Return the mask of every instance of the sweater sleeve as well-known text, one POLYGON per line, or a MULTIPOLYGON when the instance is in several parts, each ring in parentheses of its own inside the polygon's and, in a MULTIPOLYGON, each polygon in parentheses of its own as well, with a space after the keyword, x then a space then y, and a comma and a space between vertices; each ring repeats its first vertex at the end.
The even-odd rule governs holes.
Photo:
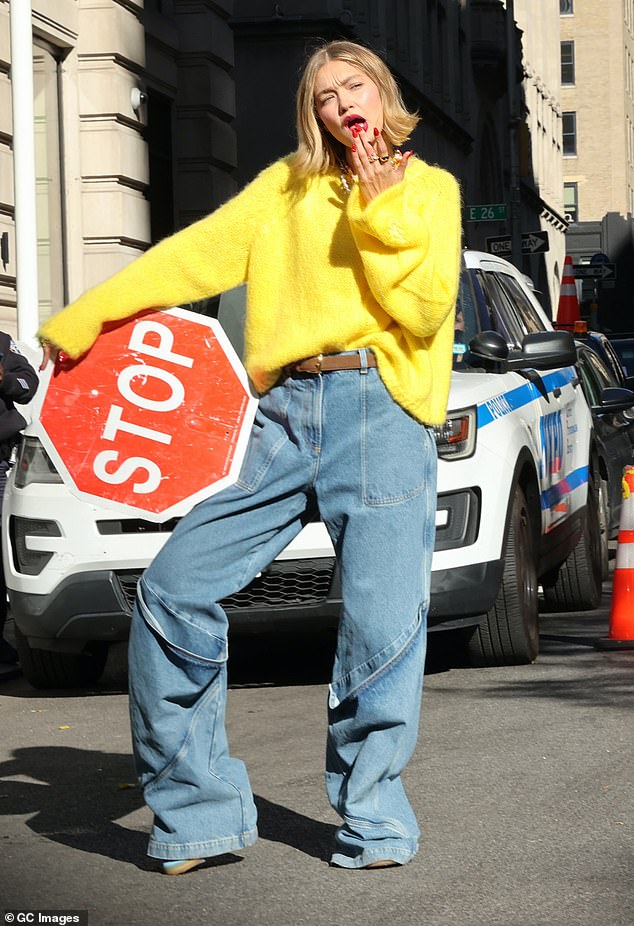
POLYGON ((37 373, 25 356, 20 353, 11 339, 11 346, 7 354, 1 362, 4 369, 4 376, 0 385, 0 396, 22 404, 28 403, 36 393, 39 382, 37 373))
POLYGON ((437 331, 454 307, 458 288, 461 233, 459 188, 454 176, 439 168, 423 167, 414 163, 409 167, 403 182, 386 190, 364 207, 356 184, 351 194, 348 207, 348 215, 353 235, 363 263, 367 282, 379 305, 400 325, 418 337, 428 337, 437 331))
POLYGON ((38 332, 39 338, 50 342, 73 358, 79 357, 90 348, 99 334, 104 323, 121 320, 148 308, 165 308, 210 297, 240 284, 246 280, 250 248, 254 236, 271 211, 273 197, 282 189, 288 170, 283 160, 268 167, 236 196, 208 216, 158 243, 110 278, 87 291, 78 299, 44 323, 38 332))

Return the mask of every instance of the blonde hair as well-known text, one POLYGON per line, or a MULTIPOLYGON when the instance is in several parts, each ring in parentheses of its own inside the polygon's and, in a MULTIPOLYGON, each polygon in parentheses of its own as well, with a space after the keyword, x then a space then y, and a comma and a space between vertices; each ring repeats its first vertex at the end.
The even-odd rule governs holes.
POLYGON ((345 61, 364 72, 377 85, 383 108, 384 121, 383 134, 386 141, 395 146, 403 145, 420 119, 418 114, 409 112, 406 108, 397 84, 388 67, 373 51, 353 42, 338 40, 319 47, 311 55, 306 63, 296 96, 296 110, 298 146, 291 159, 293 169, 300 175, 304 177, 325 172, 345 159, 344 145, 338 141, 325 129, 315 110, 314 91, 318 72, 323 65, 332 60, 345 61))

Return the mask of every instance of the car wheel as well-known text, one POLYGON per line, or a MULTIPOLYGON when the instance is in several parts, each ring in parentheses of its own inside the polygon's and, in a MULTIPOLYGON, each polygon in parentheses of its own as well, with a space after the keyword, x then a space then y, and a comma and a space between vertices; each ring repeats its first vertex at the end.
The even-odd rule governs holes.
POLYGON ((600 545, 601 577, 602 581, 606 581, 609 576, 609 542, 610 512, 608 496, 608 488, 607 483, 604 479, 600 479, 599 484, 598 507, 598 514, 600 533, 600 545))
POLYGON ((515 493, 504 546, 504 566, 502 579, 495 603, 482 624, 478 626, 467 642, 467 657, 470 664, 476 666, 516 665, 532 663, 537 657, 539 649, 539 622, 537 574, 534 536, 526 497, 522 488, 518 487, 515 493))
POLYGON ((31 647, 27 639, 15 626, 15 639, 21 668, 26 679, 34 688, 52 689, 85 687, 99 680, 104 670, 108 652, 108 645, 104 643, 92 643, 84 652, 78 653, 59 652, 31 647))
POLYGON ((601 599, 603 571, 603 556, 600 517, 600 492, 591 480, 589 484, 585 524, 579 541, 556 573, 544 578, 543 582, 544 602, 544 610, 552 612, 593 610, 598 607, 601 599))

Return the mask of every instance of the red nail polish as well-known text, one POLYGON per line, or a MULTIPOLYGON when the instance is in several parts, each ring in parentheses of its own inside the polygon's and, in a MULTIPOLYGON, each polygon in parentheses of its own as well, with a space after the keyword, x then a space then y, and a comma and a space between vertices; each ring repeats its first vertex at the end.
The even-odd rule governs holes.
POLYGON ((374 128, 374 133, 375 137, 378 137, 380 133, 377 127, 374 128))
POLYGON ((352 152, 356 152, 357 149, 356 144, 353 143, 352 147, 351 148, 352 152))

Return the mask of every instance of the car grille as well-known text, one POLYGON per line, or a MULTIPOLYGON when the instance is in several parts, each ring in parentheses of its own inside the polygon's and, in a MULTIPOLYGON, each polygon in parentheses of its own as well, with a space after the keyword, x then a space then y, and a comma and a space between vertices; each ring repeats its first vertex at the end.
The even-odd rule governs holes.
MULTIPOLYGON (((319 602, 327 597, 331 586, 335 565, 334 557, 311 560, 276 561, 241 591, 223 600, 220 604, 228 611, 235 611, 271 607, 277 608, 319 602)), ((117 577, 128 608, 131 612, 135 597, 137 584, 141 572, 118 573, 117 577)))

